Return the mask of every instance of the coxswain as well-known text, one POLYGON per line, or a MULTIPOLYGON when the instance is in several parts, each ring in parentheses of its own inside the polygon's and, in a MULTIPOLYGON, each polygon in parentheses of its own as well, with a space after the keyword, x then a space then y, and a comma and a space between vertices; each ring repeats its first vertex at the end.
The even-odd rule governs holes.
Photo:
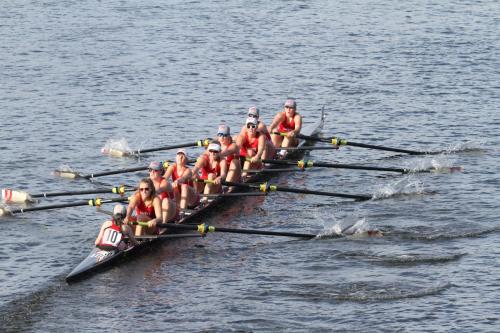
MULTIPOLYGON (((237 140, 237 144, 240 148, 240 156, 245 159, 243 166, 243 170, 254 169, 258 169, 262 168, 262 164, 261 159, 273 159, 275 152, 275 150, 272 144, 267 138, 265 134, 257 131, 258 122, 256 118, 252 117, 248 117, 246 121, 246 127, 247 129, 245 133, 240 133, 237 140)), ((246 171, 241 175, 246 177, 246 171)))
POLYGON ((212 141, 208 146, 206 151, 199 157, 192 171, 195 176, 201 171, 201 175, 197 177, 200 181, 197 182, 197 189, 199 193, 209 194, 222 193, 222 181, 226 180, 227 170, 227 165, 225 161, 221 159, 220 155, 221 149, 221 144, 217 141, 212 141), (208 180, 212 183, 204 183, 203 180, 208 180))
POLYGON ((176 204, 174 190, 172 184, 163 177, 164 169, 162 163, 157 161, 152 161, 148 168, 149 176, 152 181, 154 185, 157 196, 159 197, 161 202, 162 218, 162 223, 167 223, 172 222, 178 219, 179 217, 180 210, 176 204))
POLYGON ((227 167, 227 172, 226 181, 231 182, 241 182, 241 165, 239 157, 239 148, 235 141, 232 137, 230 133, 230 127, 224 124, 223 124, 218 127, 217 137, 221 147, 220 158, 226 161, 227 167))
POLYGON ((269 131, 271 134, 273 144, 276 148, 283 147, 296 147, 299 142, 295 135, 300 134, 302 123, 302 116, 296 111, 297 105, 295 99, 287 99, 284 104, 284 110, 278 113, 269 127, 269 131), (286 135, 274 134, 277 132, 282 133, 286 133, 286 135))
POLYGON ((126 207, 118 203, 114 208, 111 220, 105 221, 102 225, 95 241, 95 246, 102 250, 111 251, 115 249, 123 251, 129 246, 134 246, 138 244, 134 236, 133 230, 130 226, 123 223, 123 221, 126 216, 127 211, 126 207))
POLYGON ((181 210, 196 207, 200 201, 200 197, 198 193, 195 189, 192 177, 193 175, 192 170, 187 165, 188 157, 185 149, 178 149, 176 156, 176 163, 174 163, 168 167, 165 173, 164 178, 168 180, 171 179, 177 204, 178 204, 181 210))
POLYGON ((135 226, 135 235, 137 236, 145 234, 153 234, 158 233, 156 225, 162 221, 161 203, 160 198, 156 195, 156 191, 153 182, 150 178, 142 178, 139 183, 138 190, 132 195, 128 205, 126 217, 123 223, 128 223, 136 221, 139 222, 147 222, 148 226, 144 227, 139 225, 135 226), (135 217, 131 216, 135 209, 135 217))

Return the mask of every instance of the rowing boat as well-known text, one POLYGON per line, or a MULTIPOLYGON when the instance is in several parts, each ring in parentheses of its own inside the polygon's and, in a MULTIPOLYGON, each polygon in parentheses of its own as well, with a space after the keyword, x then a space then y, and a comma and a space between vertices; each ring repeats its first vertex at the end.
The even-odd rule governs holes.
MULTIPOLYGON (((134 257, 157 244, 172 238, 199 237, 199 234, 177 234, 169 232, 170 233, 153 236, 141 237, 138 245, 123 250, 115 249, 109 251, 94 247, 88 256, 67 275, 66 280, 69 284, 86 277, 95 272, 108 268, 126 258, 134 257)), ((237 197, 217 196, 193 210, 187 213, 179 222, 181 224, 192 224, 211 211, 222 204, 234 199, 237 197)), ((325 115, 322 109, 319 120, 315 123, 305 127, 303 132, 312 137, 318 136, 323 127, 325 115)), ((257 172, 250 175, 245 181, 247 183, 256 182, 271 177, 272 173, 264 172, 257 172)), ((304 155, 305 150, 296 149, 288 152, 287 158, 300 158, 304 155)), ((305 140, 300 142, 299 148, 303 148, 309 146, 314 145, 314 141, 305 140)), ((266 165, 264 170, 277 169, 278 165, 266 165)), ((234 188, 229 188, 227 192, 231 192, 234 188)))

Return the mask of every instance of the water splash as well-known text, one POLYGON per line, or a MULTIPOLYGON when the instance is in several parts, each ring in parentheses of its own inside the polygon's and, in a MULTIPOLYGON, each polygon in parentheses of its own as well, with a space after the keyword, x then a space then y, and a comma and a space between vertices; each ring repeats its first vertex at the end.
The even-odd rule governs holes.
POLYGON ((410 176, 402 178, 395 180, 391 183, 385 184, 378 188, 373 195, 373 199, 378 199, 392 197, 398 195, 419 195, 424 193, 424 188, 423 183, 414 177, 410 175, 410 176))
POLYGON ((106 154, 112 156, 118 155, 117 152, 119 152, 123 155, 127 155, 131 154, 133 150, 130 148, 129 144, 125 138, 120 138, 122 139, 108 139, 104 146, 101 149, 101 153, 106 154))

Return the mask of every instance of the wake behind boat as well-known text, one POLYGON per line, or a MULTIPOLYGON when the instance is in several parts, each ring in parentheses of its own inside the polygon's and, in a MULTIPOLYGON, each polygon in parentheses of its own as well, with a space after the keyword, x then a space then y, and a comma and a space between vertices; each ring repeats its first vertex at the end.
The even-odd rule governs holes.
MULTIPOLYGON (((151 235, 143 237, 137 237, 140 243, 122 250, 117 249, 107 250, 100 249, 96 247, 92 249, 88 256, 70 272, 66 278, 67 283, 75 282, 82 279, 94 273, 110 267, 128 258, 134 257, 148 249, 170 239, 193 237, 201 237, 199 233, 177 234, 171 231, 164 230, 160 235, 151 235)), ((238 197, 231 197, 224 195, 218 195, 199 205, 193 210, 186 213, 184 217, 177 222, 180 224, 194 224, 202 217, 212 211, 216 208, 228 203, 238 197)), ((323 109, 317 122, 304 128, 303 132, 310 137, 317 137, 323 128, 325 116, 323 109)), ((306 139, 299 142, 298 149, 288 151, 287 158, 300 158, 304 155, 306 150, 300 150, 303 148, 314 145, 315 141, 306 139)), ((252 173, 244 179, 244 183, 251 183, 270 178, 275 173, 261 172, 252 173)), ((279 165, 273 164, 264 165, 264 171, 280 168, 279 165)), ((234 193, 236 187, 226 187, 224 190, 225 194, 234 193)), ((277 170, 276 174, 280 172, 277 170)))

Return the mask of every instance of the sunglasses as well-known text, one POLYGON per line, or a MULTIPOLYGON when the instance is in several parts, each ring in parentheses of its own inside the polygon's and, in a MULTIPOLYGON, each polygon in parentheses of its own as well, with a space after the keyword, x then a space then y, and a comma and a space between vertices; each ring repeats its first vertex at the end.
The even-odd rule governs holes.
POLYGON ((218 133, 217 136, 220 137, 229 137, 230 135, 231 134, 226 134, 218 133))
POLYGON ((245 126, 249 129, 252 128, 256 128, 257 126, 253 124, 247 124, 247 126, 245 126))
POLYGON ((285 108, 289 109, 293 109, 294 111, 295 107, 291 106, 285 106, 285 108))
POLYGON ((148 192, 152 190, 148 187, 144 188, 140 188, 139 190, 142 192, 148 192))
POLYGON ((248 114, 248 117, 257 118, 259 118, 259 116, 254 114, 248 114))
POLYGON ((220 153, 217 151, 213 150, 209 150, 209 153, 220 153))
POLYGON ((162 170, 157 170, 149 168, 148 170, 149 172, 156 171, 154 172, 159 172, 162 170))

